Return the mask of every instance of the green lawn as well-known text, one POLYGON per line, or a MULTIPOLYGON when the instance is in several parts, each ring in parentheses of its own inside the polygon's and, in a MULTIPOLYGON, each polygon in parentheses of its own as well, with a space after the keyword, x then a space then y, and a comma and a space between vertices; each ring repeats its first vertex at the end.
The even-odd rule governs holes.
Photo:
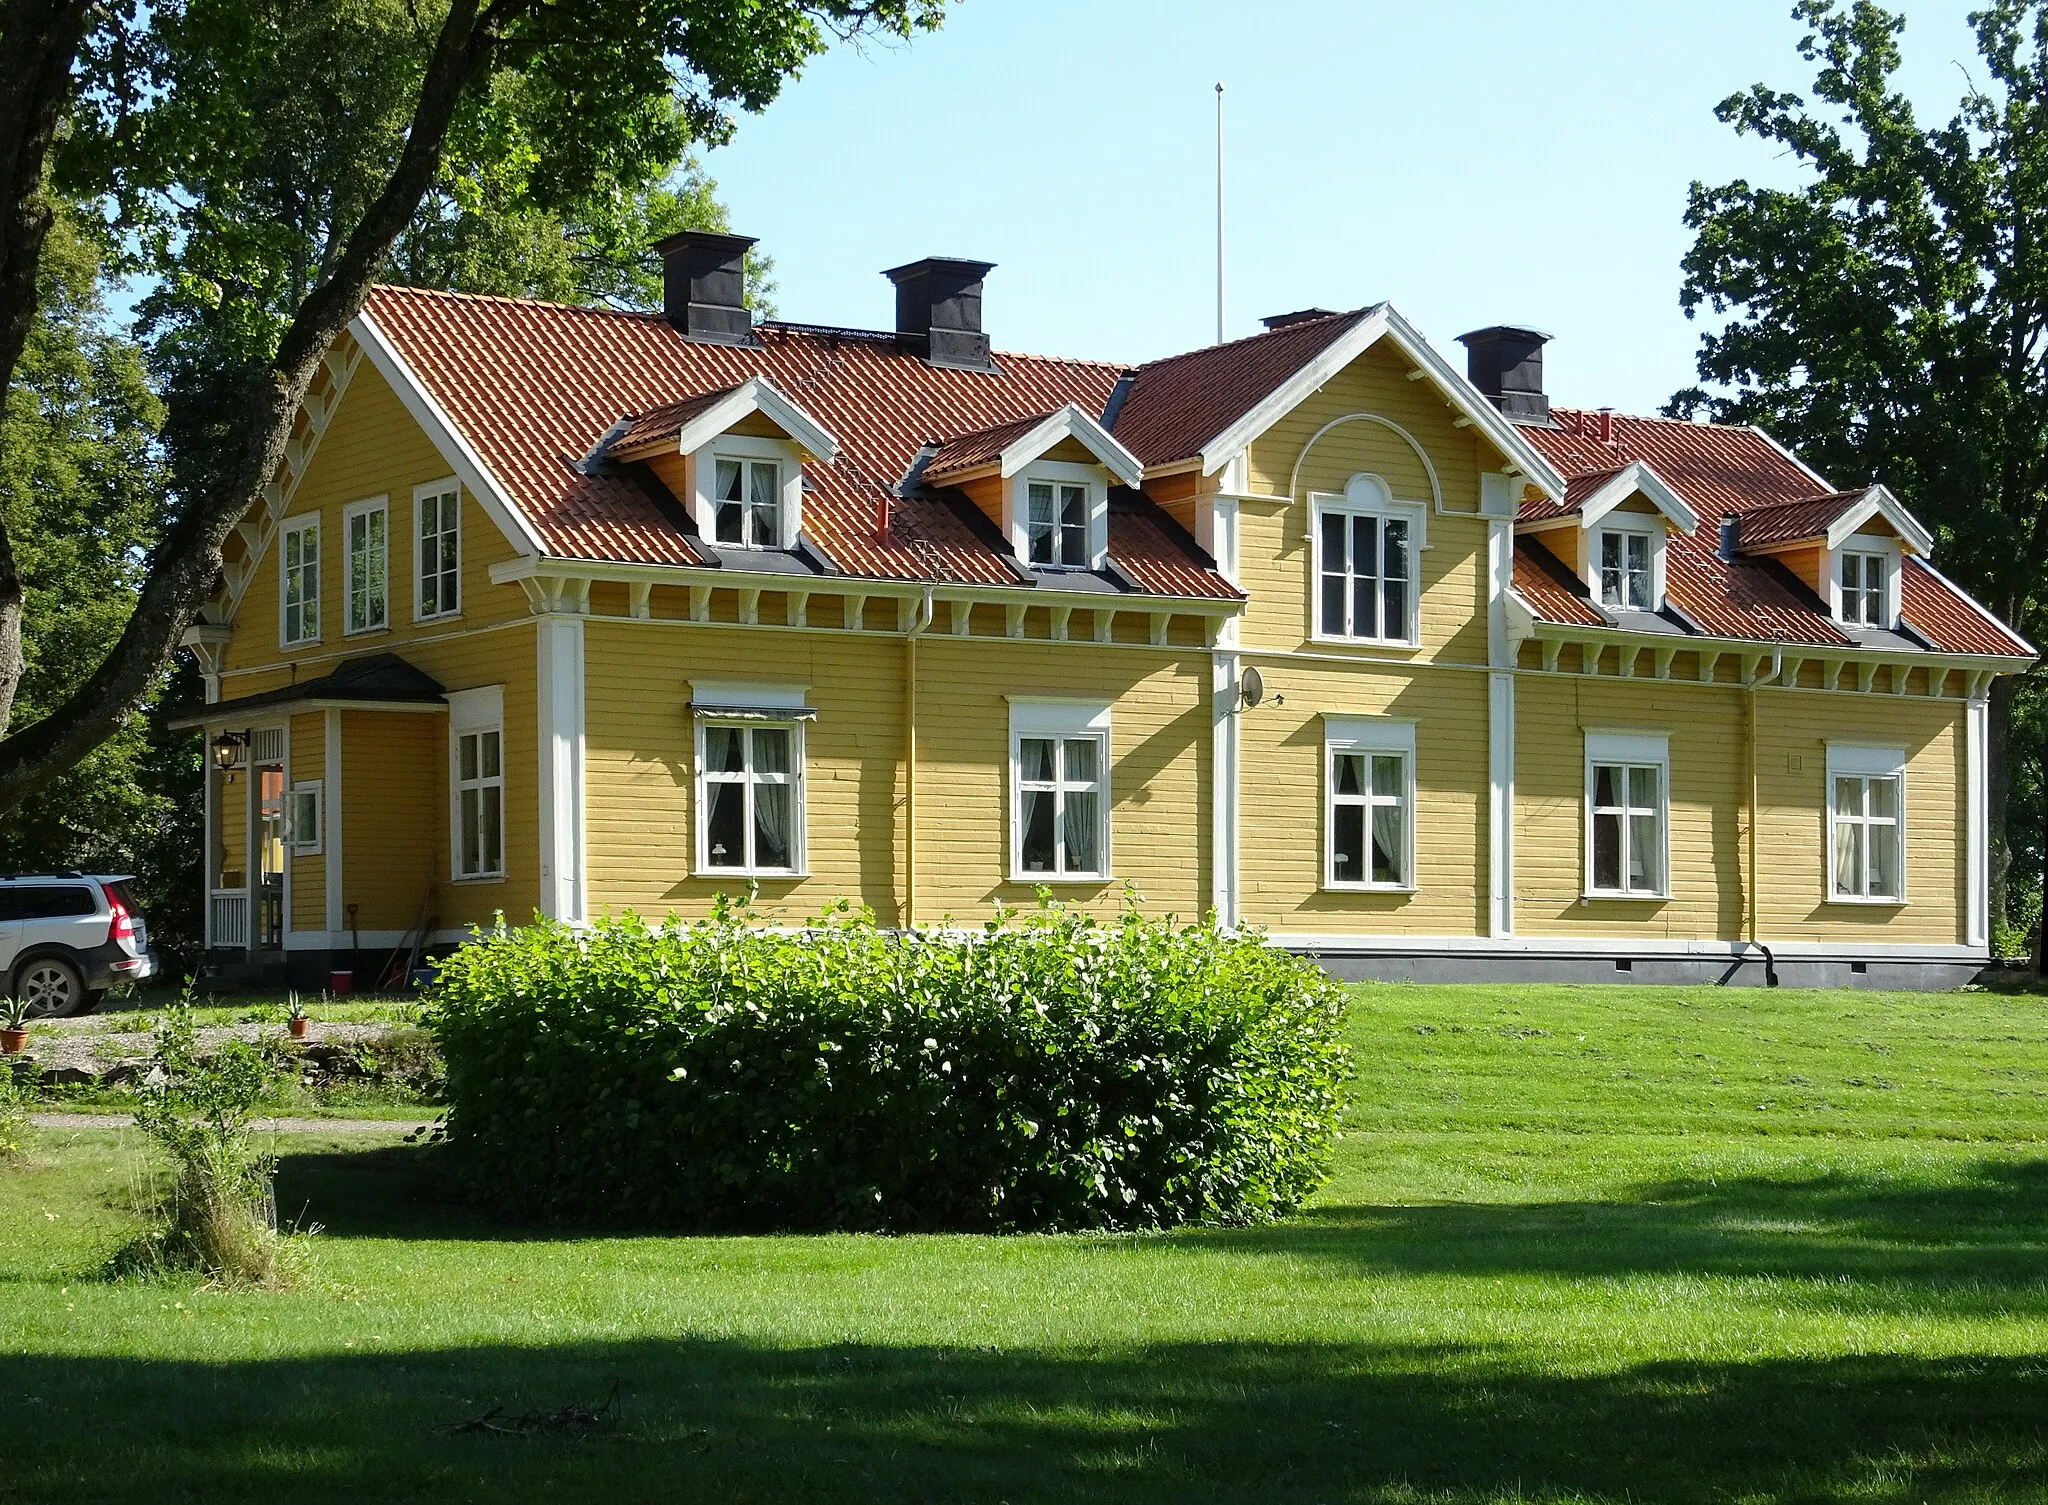
POLYGON ((2048 1499, 2048 1002, 2034 997, 1638 989, 1402 988, 1361 988, 1352 1030, 1360 1073, 1337 1175, 1309 1212, 1276 1228, 1117 1238, 538 1238, 490 1225, 448 1202, 419 1150, 373 1140, 291 1140, 278 1187, 283 1216, 320 1225, 309 1279, 285 1296, 194 1291, 190 1281, 107 1285, 89 1271, 129 1230, 140 1152, 126 1133, 46 1133, 31 1165, 0 1172, 0 1501, 688 1500, 1901 1501, 2048 1499), (601 1404, 617 1385, 617 1427, 594 1435, 449 1432, 467 1418, 601 1404))

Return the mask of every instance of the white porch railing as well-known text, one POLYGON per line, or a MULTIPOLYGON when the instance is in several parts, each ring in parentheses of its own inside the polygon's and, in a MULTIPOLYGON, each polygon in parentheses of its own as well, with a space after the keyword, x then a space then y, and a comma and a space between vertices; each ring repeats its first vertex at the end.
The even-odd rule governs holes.
POLYGON ((210 901, 208 945, 214 947, 247 947, 249 943, 249 904, 246 889, 214 890, 210 901))

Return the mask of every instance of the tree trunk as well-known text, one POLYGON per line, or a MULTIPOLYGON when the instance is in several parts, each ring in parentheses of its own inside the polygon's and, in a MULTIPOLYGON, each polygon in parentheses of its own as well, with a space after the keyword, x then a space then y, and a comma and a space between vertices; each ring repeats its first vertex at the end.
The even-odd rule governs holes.
MULTIPOLYGON (((0 813, 10 809, 113 733, 137 710, 218 581, 225 538, 257 503, 280 463, 301 401, 331 344, 360 311, 378 271, 437 176, 449 125, 465 91, 488 72, 503 25, 523 7, 518 0, 499 0, 480 23, 477 0, 455 0, 441 26, 400 158, 381 192, 349 236, 330 278, 316 286, 299 305, 271 363, 249 398, 229 440, 234 453, 217 489, 192 497, 154 551, 136 606, 113 649, 81 688, 49 716, 0 742, 0 813)), ((20 674, 19 658, 11 668, 0 658, 0 699, 10 699, 20 674)))
MULTIPOLYGON (((6 195, 0 207, 0 409, 4 407, 14 374, 37 313, 40 257, 55 214, 45 191, 47 158, 61 114, 74 89, 72 75, 88 14, 87 0, 6 0, 0 15, 0 192, 6 195)), ((0 736, 5 734, 23 668, 21 634, 22 586, 10 537, 0 519, 0 736)))
MULTIPOLYGON (((2048 862, 2044 862, 2044 876, 2040 904, 2035 917, 2035 935, 2032 946, 2032 968, 2037 978, 2043 974, 2044 963, 2048 963, 2048 862)), ((2042 795, 2040 816, 2042 825, 2041 836, 2044 854, 2048 854, 2048 748, 2041 753, 2040 770, 2042 795)))

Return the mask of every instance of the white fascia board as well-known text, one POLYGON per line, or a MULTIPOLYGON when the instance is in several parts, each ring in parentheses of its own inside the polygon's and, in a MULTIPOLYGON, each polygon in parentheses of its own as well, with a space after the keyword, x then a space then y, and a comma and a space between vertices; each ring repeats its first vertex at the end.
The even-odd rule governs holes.
POLYGON ((758 412, 782 428, 799 446, 825 464, 833 464, 838 452, 838 440, 765 377, 749 378, 718 402, 683 425, 677 434, 676 452, 687 454, 695 451, 743 419, 758 412))
POLYGON ((1933 536, 1886 487, 1880 484, 1871 486, 1862 497, 1829 526, 1824 539, 1830 549, 1838 549, 1872 519, 1881 518, 1895 529, 1913 552, 1923 557, 1931 554, 1934 546, 1933 536))
POLYGON ((1121 482, 1134 490, 1141 487, 1144 477, 1144 465, 1083 410, 1071 402, 1005 448, 999 458, 999 474, 1007 480, 1068 437, 1078 441, 1121 482))
POLYGON ((351 334, 453 471, 478 500, 509 541, 523 553, 541 557, 548 552, 540 536, 506 492, 502 485, 379 327, 366 309, 349 326, 351 334))
POLYGON ((1638 461, 1627 465, 1582 504, 1579 515, 1582 527, 1590 529, 1615 508, 1634 495, 1641 494, 1664 516, 1688 534, 1696 530, 1699 520, 1693 508, 1646 463, 1638 461))
POLYGON ((1553 500, 1562 500, 1565 479, 1468 380, 1389 304, 1379 305, 1236 422, 1201 448, 1202 474, 1211 475, 1383 337, 1391 336, 1402 353, 1428 374, 1455 410, 1485 434, 1524 474, 1553 500))

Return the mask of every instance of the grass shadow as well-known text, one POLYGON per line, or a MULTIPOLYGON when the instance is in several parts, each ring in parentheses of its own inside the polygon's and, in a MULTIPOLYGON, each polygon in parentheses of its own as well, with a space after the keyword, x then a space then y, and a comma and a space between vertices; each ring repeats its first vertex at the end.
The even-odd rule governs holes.
POLYGON ((1452 1346, 1181 1344, 1091 1353, 999 1352, 862 1345, 782 1348, 685 1339, 217 1363, 0 1355, 0 1394, 13 1398, 16 1425, 1 1495, 55 1505, 88 1500, 324 1501, 913 1500, 1479 1500, 2006 1499, 2048 1493, 2048 1363, 2008 1357, 1881 1357, 1740 1364, 1657 1363, 1595 1375, 1534 1374, 1452 1346), (500 1405, 510 1414, 601 1402, 617 1383, 619 1426, 584 1442, 450 1431, 500 1405))

